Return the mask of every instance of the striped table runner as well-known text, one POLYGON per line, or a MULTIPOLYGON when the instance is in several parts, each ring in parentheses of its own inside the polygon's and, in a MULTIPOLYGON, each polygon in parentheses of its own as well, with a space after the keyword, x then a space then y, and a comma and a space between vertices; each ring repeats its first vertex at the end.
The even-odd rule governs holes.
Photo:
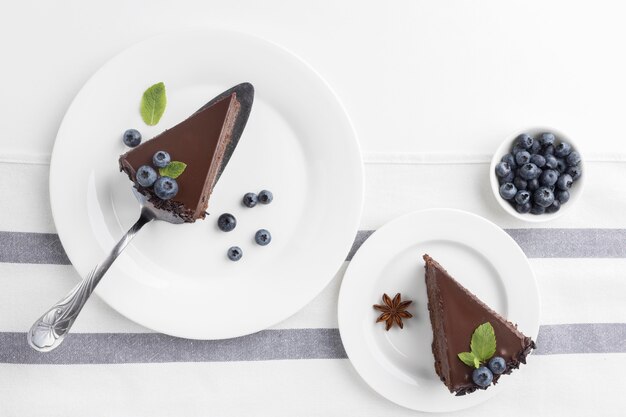
POLYGON ((346 357, 337 328, 336 299, 344 269, 361 243, 378 227, 394 217, 420 208, 451 207, 472 211, 501 225, 518 243, 530 259, 537 276, 542 304, 542 320, 536 353, 530 359, 523 378, 512 379, 509 388, 485 404, 462 413, 473 417, 498 412, 508 415, 623 415, 620 399, 626 365, 626 195, 621 184, 626 178, 626 162, 621 158, 590 158, 586 168, 586 190, 582 198, 568 216, 546 225, 527 224, 508 217, 494 202, 488 183, 488 157, 484 155, 367 155, 366 160, 366 197, 362 223, 353 248, 331 284, 303 310, 273 328, 245 337, 222 341, 190 341, 153 333, 125 319, 96 297, 89 302, 64 345, 50 354, 37 354, 26 345, 25 331, 44 309, 67 292, 79 278, 70 264, 56 235, 49 208, 47 181, 49 166, 42 162, 5 160, 0 163, 2 206, 0 213, 0 417, 53 416, 238 416, 245 415, 290 416, 382 416, 416 415, 377 396, 358 376, 346 357))

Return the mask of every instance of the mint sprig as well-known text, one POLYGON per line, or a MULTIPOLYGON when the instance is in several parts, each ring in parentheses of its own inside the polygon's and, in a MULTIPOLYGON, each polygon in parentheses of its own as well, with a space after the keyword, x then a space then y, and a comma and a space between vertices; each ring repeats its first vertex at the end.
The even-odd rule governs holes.
POLYGON ((163 168, 159 168, 159 172, 160 176, 166 176, 175 179, 181 175, 185 170, 188 164, 178 161, 173 161, 163 168))
POLYGON ((143 120, 147 125, 152 126, 157 124, 165 111, 167 100, 164 83, 162 81, 151 86, 144 92, 141 100, 140 111, 143 120))
POLYGON ((464 363, 470 367, 479 368, 481 364, 487 361, 495 354, 496 346, 496 339, 494 330, 492 326, 489 322, 486 322, 477 327, 473 333, 470 343, 471 352, 462 352, 458 354, 459 359, 464 363))

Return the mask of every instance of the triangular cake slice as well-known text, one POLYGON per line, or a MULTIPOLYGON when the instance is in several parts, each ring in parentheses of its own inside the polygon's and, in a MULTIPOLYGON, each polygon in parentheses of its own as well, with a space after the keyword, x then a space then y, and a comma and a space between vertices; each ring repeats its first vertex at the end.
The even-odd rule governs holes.
POLYGON ((186 222, 193 222, 204 217, 208 206, 210 196, 216 183, 227 164, 240 138, 248 119, 254 98, 254 87, 248 83, 242 83, 228 90, 213 99, 184 121, 122 155, 119 160, 120 170, 124 171, 135 184, 137 190, 148 197, 150 202, 158 208, 171 212, 180 217, 186 222), (187 164, 187 168, 177 180, 179 188, 177 195, 169 200, 160 200, 150 188, 141 187, 136 181, 136 171, 142 165, 152 166, 152 156, 159 151, 169 152, 172 161, 180 161, 187 164))
MULTIPOLYGON (((487 322, 491 323, 496 335, 496 356, 500 356, 507 362, 506 374, 519 367, 520 363, 526 363, 526 357, 535 346, 534 342, 519 331, 516 326, 491 309, 467 289, 460 284, 438 263, 428 255, 424 255, 428 306, 433 333, 432 349, 435 360, 435 371, 449 390, 457 395, 464 395, 481 388, 472 381, 473 369, 462 362, 457 355, 462 352, 468 351, 473 332, 480 325, 487 322)), ((495 384, 501 375, 494 375, 493 381, 495 384)))

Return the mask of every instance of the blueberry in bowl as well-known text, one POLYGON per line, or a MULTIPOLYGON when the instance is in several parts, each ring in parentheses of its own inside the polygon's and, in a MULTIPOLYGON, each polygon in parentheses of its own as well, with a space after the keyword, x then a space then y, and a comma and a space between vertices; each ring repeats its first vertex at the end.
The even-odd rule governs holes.
POLYGON ((570 209, 581 195, 584 183, 584 163, 581 150, 568 136, 553 128, 537 127, 523 130, 507 138, 499 147, 493 156, 490 168, 490 181, 494 197, 498 203, 506 212, 519 219, 531 222, 540 222, 550 220, 562 215, 570 209))

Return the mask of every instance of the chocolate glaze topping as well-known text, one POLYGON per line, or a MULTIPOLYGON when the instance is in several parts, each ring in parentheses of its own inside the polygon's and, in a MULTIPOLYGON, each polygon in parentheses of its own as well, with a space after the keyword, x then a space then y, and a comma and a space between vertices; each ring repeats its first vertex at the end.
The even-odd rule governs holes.
POLYGON ((254 87, 248 83, 242 83, 224 92, 210 101, 187 119, 123 155, 119 159, 120 170, 124 171, 135 184, 135 188, 148 197, 153 204, 158 208, 173 212, 181 217, 187 222, 193 222, 197 219, 205 217, 210 195, 236 147, 247 122, 254 98, 254 87), (177 179, 179 186, 179 193, 172 200, 160 200, 151 189, 141 187, 136 182, 136 170, 142 165, 152 165, 152 157, 159 149, 168 152, 173 160, 187 163, 187 169, 177 179))
MULTIPOLYGON (((435 369, 437 374, 451 392, 461 395, 470 393, 480 388, 472 382, 472 368, 464 364, 457 356, 460 352, 468 351, 472 334, 477 327, 486 322, 490 322, 494 329, 497 343, 495 356, 501 356, 507 363, 507 374, 519 367, 520 363, 526 363, 526 357, 535 346, 534 342, 519 331, 515 325, 505 319, 486 305, 448 274, 444 268, 428 255, 424 255, 425 265, 425 275, 428 298, 428 306, 433 332, 432 350, 435 358, 435 369)), ((501 375, 494 375, 494 385, 501 375)))

